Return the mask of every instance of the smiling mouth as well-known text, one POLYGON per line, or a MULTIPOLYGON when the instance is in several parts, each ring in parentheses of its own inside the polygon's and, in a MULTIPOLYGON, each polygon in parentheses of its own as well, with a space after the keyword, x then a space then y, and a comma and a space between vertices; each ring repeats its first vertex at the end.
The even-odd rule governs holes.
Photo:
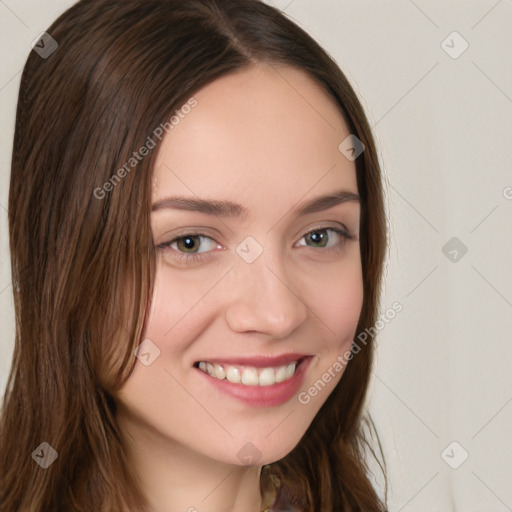
POLYGON ((292 378, 300 365, 306 358, 303 357, 284 365, 277 366, 261 367, 248 366, 244 365, 215 363, 204 361, 198 361, 193 366, 206 373, 214 379, 225 380, 234 384, 241 384, 247 386, 271 386, 278 383, 284 382, 292 378))

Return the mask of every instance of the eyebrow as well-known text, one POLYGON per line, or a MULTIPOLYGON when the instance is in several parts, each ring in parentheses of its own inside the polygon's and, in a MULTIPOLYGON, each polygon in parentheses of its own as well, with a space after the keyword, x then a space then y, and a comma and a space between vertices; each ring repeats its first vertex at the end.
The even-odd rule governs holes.
MULTIPOLYGON (((221 217, 236 217, 245 218, 249 211, 241 204, 225 200, 209 200, 197 198, 180 196, 176 196, 166 198, 156 202, 152 206, 152 212, 164 209, 174 209, 198 212, 221 217)), ((329 209, 340 204, 348 202, 360 202, 360 198, 358 194, 345 190, 340 190, 327 195, 320 196, 309 201, 296 210, 296 216, 302 216, 329 209)))

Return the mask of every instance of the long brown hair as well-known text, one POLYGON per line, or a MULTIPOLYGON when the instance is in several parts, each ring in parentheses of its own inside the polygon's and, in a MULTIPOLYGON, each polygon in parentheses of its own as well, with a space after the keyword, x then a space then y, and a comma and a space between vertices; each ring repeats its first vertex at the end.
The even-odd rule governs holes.
MULTIPOLYGON (((356 335, 376 323, 386 247, 386 223, 380 170, 372 133, 358 98, 337 64, 311 37, 279 11, 257 0, 81 0, 59 17, 47 31, 58 47, 47 37, 41 45, 48 53, 32 50, 23 71, 17 109, 9 197, 9 229, 16 325, 15 348, 0 419, 0 510, 7 512, 91 511, 100 512, 143 509, 145 501, 136 476, 125 459, 122 438, 116 420, 116 403, 113 396, 130 374, 135 363, 134 351, 140 342, 151 296, 155 262, 150 222, 151 174, 155 159, 156 148, 113 183, 112 178, 146 142, 150 135, 201 88, 222 76, 259 62, 293 66, 311 75, 335 101, 351 130, 366 147, 355 163, 361 202, 360 245, 363 273, 364 299, 356 335), (34 462, 33 452, 45 441, 59 456, 47 470, 34 462)), ((261 489, 265 492, 277 478, 304 511, 312 512, 384 511, 385 507, 372 485, 365 456, 364 405, 373 359, 373 344, 371 339, 349 363, 344 375, 293 452, 262 470, 261 489)))

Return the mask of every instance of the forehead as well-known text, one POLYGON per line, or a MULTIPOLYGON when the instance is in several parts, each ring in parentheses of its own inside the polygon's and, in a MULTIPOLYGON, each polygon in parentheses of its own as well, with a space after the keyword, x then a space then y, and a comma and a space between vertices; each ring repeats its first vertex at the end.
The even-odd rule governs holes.
POLYGON ((219 78, 193 95, 198 104, 180 117, 180 123, 163 138, 154 170, 154 201, 170 193, 217 197, 245 198, 250 204, 249 189, 254 199, 263 194, 277 198, 287 196, 302 196, 314 188, 319 192, 331 189, 345 188, 357 192, 355 165, 339 151, 338 146, 350 133, 346 124, 333 99, 308 75, 298 69, 270 64, 259 64, 253 67, 219 78))

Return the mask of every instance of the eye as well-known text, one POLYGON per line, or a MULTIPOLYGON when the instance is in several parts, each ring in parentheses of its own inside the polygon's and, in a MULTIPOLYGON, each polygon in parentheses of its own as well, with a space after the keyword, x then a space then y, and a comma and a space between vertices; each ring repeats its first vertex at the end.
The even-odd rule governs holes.
POLYGON ((202 251, 200 246, 206 245, 200 241, 207 239, 211 242, 213 242, 212 238, 202 235, 189 234, 175 239, 169 244, 171 247, 175 244, 177 249, 184 252, 196 254, 204 252, 209 249, 207 248, 202 247, 202 251))
POLYGON ((185 261, 198 261, 210 256, 210 252, 215 248, 223 248, 215 240, 208 236, 200 233, 183 233, 173 239, 173 240, 159 244, 156 248, 163 249, 171 249, 174 254, 172 256, 172 260, 185 261))
POLYGON ((314 243, 310 245, 299 243, 300 246, 306 246, 316 248, 338 249, 343 247, 346 241, 355 238, 344 230, 337 227, 327 227, 323 228, 317 228, 305 234, 301 239, 314 243), (341 242, 336 243, 336 238, 341 239, 341 242))

